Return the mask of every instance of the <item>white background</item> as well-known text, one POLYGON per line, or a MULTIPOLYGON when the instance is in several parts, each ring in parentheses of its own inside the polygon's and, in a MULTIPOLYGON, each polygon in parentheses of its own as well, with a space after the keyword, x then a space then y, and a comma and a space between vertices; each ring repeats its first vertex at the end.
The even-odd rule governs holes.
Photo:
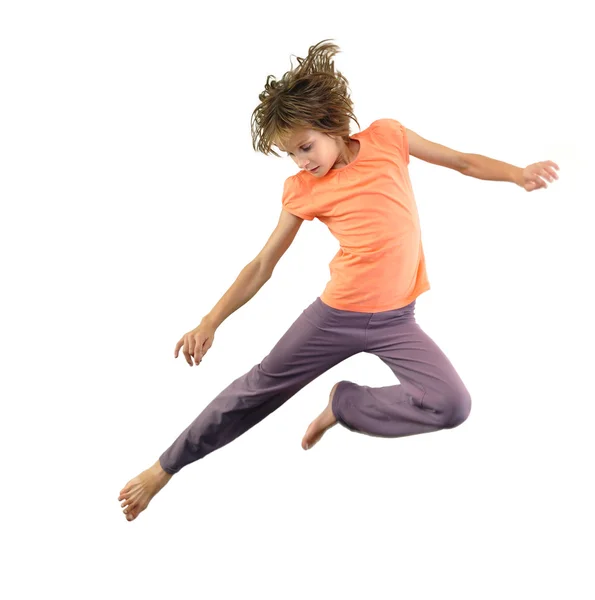
POLYGON ((0 11, 0 239, 2 255, 1 336, 3 598, 111 598, 410 599, 593 598, 593 358, 593 157, 592 31, 579 2, 210 3, 208 2, 3 2, 0 11), (305 429, 326 405, 332 384, 344 378, 373 387, 396 384, 394 374, 376 357, 360 354, 331 369, 234 442, 181 470, 133 523, 126 521, 117 498, 125 483, 150 465, 222 389, 263 359, 296 318, 324 290, 337 243, 320 221, 305 222, 270 280, 254 298, 222 324, 201 366, 191 368, 173 353, 177 341, 200 322, 265 243, 278 221, 284 179, 298 170, 292 160, 254 152, 249 121, 269 73, 279 78, 324 38, 339 44, 334 66, 347 77, 361 130, 378 118, 392 117, 426 138, 464 152, 482 154, 520 166, 551 159, 560 166, 559 180, 531 194, 511 183, 478 180, 411 158, 410 171, 420 217, 431 290, 417 299, 416 320, 448 356, 470 392, 473 404, 469 419, 456 429, 398 439, 379 439, 333 427, 309 453, 300 448, 305 429))

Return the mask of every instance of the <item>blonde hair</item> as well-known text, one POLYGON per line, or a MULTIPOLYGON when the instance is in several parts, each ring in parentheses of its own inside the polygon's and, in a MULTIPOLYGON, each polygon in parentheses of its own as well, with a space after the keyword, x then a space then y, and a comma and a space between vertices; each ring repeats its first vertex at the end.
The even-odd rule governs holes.
POLYGON ((342 138, 349 145, 350 125, 351 118, 360 126, 353 112, 353 104, 349 94, 348 81, 339 71, 335 71, 331 57, 340 52, 338 46, 324 40, 309 48, 307 59, 297 58, 299 66, 285 73, 280 80, 269 81, 275 75, 268 75, 264 92, 259 94, 260 103, 252 114, 251 125, 254 150, 280 157, 272 148, 273 143, 278 146, 288 140, 295 130, 306 128, 342 138))

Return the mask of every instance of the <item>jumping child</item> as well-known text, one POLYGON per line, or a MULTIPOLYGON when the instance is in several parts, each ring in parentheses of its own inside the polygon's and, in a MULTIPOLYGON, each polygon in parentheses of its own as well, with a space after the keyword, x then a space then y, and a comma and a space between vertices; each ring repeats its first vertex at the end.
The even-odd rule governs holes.
POLYGON ((202 322, 178 341, 174 354, 176 359, 181 348, 189 366, 198 365, 213 343, 216 330, 226 318, 251 299, 270 278, 277 263, 290 246, 304 220, 320 219, 341 245, 329 266, 331 277, 322 294, 306 308, 263 360, 217 395, 150 468, 128 482, 118 498, 128 521, 134 520, 156 494, 181 468, 224 446, 264 419, 317 377, 348 358, 363 351, 375 355, 390 367, 401 383, 384 387, 361 386, 345 379, 333 385, 326 408, 308 427, 301 444, 306 451, 319 441, 323 434, 338 422, 351 431, 374 436, 400 437, 455 428, 467 419, 472 405, 470 395, 448 358, 414 320, 416 297, 429 290, 417 208, 408 171, 410 156, 484 180, 510 181, 529 191, 547 187, 545 180, 559 179, 553 161, 535 162, 524 169, 480 155, 463 153, 429 141, 390 118, 377 119, 368 128, 350 136, 349 118, 355 119, 347 81, 330 60, 340 49, 325 40, 310 48, 306 59, 298 58, 299 66, 285 74, 280 81, 267 81, 252 119, 253 149, 279 157, 272 145, 293 158, 300 171, 284 181, 281 213, 278 224, 260 253, 242 270, 237 279, 202 322))

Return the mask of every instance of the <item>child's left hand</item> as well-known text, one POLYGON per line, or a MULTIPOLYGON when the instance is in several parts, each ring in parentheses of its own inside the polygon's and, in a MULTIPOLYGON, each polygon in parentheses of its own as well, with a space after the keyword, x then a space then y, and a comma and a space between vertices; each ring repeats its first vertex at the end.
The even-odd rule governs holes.
POLYGON ((527 166, 522 172, 521 182, 520 184, 527 192, 542 188, 548 188, 544 178, 551 182, 555 179, 558 179, 558 175, 554 170, 554 168, 559 170, 558 165, 552 161, 541 161, 527 166))

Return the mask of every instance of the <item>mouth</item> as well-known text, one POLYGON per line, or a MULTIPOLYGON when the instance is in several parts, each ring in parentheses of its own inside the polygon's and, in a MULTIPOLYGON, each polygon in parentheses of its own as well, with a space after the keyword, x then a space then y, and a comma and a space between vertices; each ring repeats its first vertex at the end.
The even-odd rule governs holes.
POLYGON ((319 169, 319 167, 315 167, 317 168, 311 169, 310 168, 309 172, 314 173, 319 169))

